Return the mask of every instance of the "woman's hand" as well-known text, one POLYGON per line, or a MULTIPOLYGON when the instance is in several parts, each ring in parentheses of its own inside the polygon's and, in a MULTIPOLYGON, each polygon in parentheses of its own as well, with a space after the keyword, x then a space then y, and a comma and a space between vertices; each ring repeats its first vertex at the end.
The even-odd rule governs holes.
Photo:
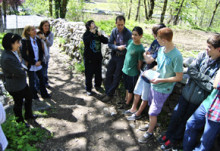
POLYGON ((41 65, 41 61, 39 61, 35 63, 35 66, 40 66, 41 65))
POLYGON ((161 83, 163 81, 159 78, 155 78, 157 79, 150 80, 151 83, 156 84, 161 83))

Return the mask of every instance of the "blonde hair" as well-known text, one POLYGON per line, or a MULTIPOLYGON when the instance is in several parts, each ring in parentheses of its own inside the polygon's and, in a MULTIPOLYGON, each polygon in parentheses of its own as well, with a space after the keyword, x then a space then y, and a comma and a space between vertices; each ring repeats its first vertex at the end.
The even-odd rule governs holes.
POLYGON ((26 27, 25 25, 23 32, 22 33, 22 37, 28 39, 29 39, 30 35, 28 32, 31 32, 29 31, 33 28, 36 28, 32 25, 27 25, 26 27))

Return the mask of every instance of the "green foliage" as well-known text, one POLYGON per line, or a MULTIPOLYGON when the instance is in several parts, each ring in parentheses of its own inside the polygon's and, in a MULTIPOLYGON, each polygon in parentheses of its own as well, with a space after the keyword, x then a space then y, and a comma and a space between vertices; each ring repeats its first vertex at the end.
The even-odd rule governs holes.
POLYGON ((81 63, 77 63, 77 61, 74 65, 75 69, 76 72, 81 73, 85 71, 84 62, 82 61, 81 63))
POLYGON ((43 1, 35 0, 25 0, 25 3, 23 3, 23 8, 27 8, 30 9, 29 13, 34 15, 38 14, 39 15, 49 16, 49 0, 41 0, 43 1))
POLYGON ((77 0, 79 1, 73 0, 69 0, 67 7, 67 11, 68 10, 66 14, 66 19, 69 20, 80 21, 83 16, 81 15, 83 15, 82 10, 85 4, 83 0, 77 0))
POLYGON ((65 39, 61 37, 57 37, 58 41, 58 44, 63 46, 65 44, 66 40, 65 39))
POLYGON ((10 151, 14 150, 31 151, 35 151, 39 150, 35 147, 35 144, 41 142, 45 139, 50 137, 46 132, 45 134, 45 130, 38 128, 27 129, 23 123, 17 123, 15 120, 15 119, 14 115, 7 115, 7 119, 5 123, 3 125, 2 123, 2 128, 7 138, 9 143, 7 149, 5 150, 10 151))
POLYGON ((5 34, 6 33, 0 33, 0 49, 4 50, 2 49, 4 49, 2 45, 2 40, 5 34))

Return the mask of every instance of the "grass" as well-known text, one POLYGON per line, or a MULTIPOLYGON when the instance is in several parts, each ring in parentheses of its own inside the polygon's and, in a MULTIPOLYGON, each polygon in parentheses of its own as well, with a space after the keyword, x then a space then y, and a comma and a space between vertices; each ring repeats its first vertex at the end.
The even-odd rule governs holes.
POLYGON ((105 10, 115 11, 119 11, 119 7, 118 7, 117 3, 85 3, 85 7, 83 8, 92 10, 96 9, 105 10))

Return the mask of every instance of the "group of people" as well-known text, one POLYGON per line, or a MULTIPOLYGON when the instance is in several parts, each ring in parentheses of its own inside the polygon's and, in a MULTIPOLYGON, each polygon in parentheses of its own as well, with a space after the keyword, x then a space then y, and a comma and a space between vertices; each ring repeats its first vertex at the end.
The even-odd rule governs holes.
MULTIPOLYGON (((34 115, 32 111, 32 100, 39 101, 38 92, 43 99, 47 99, 51 97, 46 88, 50 88, 48 82, 48 78, 47 74, 49 59, 49 50, 53 43, 54 36, 50 29, 50 25, 49 21, 45 20, 40 23, 38 33, 34 26, 29 25, 25 27, 21 36, 17 34, 9 33, 5 34, 2 41, 2 45, 4 49, 1 56, 1 65, 4 76, 3 82, 6 89, 13 98, 14 102, 13 110, 17 122, 25 123, 26 127, 29 127, 29 124, 25 121, 36 119, 38 115, 34 115), (23 102, 24 102, 25 113, 23 118, 22 110, 23 102), (29 85, 27 84, 26 77, 26 73, 27 71, 29 81, 29 85)), ((3 144, 0 142, 1 146, 4 150, 7 145, 3 144)), ((4 117, 4 114, 1 114, 0 116, 4 117)), ((0 108, 3 113, 3 108, 0 108)), ((1 122, 5 120, 1 120, 1 122)))
MULTIPOLYGON (((108 64, 105 82, 104 81, 105 94, 101 101, 106 102, 110 102, 113 97, 116 90, 122 77, 126 91, 125 101, 120 108, 128 108, 133 100, 132 107, 124 112, 128 120, 136 120, 142 118, 141 114, 148 104, 149 108, 148 112, 149 116, 149 123, 138 129, 146 132, 142 137, 137 140, 141 143, 148 143, 153 137, 153 133, 157 123, 157 117, 160 113, 165 102, 172 92, 176 82, 180 82, 183 77, 183 58, 181 53, 175 46, 173 42, 173 31, 163 24, 157 24, 153 26, 152 33, 155 39, 149 48, 146 52, 141 42, 143 34, 143 29, 138 26, 134 27, 132 32, 125 27, 125 18, 122 16, 117 16, 115 22, 117 27, 112 30, 109 40, 101 34, 93 20, 86 22, 86 31, 83 36, 83 40, 85 45, 84 57, 85 67, 85 82, 87 94, 92 96, 92 79, 95 74, 95 87, 97 91, 103 90, 101 86, 102 80, 101 74, 102 62, 101 43, 107 44, 111 50, 111 58, 108 64), (149 78, 148 73, 157 73, 159 76, 149 78), (138 109, 138 104, 141 99, 142 101, 138 109), (146 64, 143 69, 143 61, 146 64)), ((219 98, 220 94, 220 34, 214 34, 208 38, 206 51, 200 52, 198 56, 190 65, 187 72, 189 78, 184 88, 177 104, 172 114, 166 134, 162 134, 158 140, 161 144, 161 150, 168 150, 174 148, 177 143, 183 140, 183 147, 184 151, 198 150, 202 150, 206 151, 211 149, 213 145, 216 136, 219 132, 220 126, 220 102, 219 98), (199 145, 196 141, 197 133, 205 126, 204 131, 199 145)))

